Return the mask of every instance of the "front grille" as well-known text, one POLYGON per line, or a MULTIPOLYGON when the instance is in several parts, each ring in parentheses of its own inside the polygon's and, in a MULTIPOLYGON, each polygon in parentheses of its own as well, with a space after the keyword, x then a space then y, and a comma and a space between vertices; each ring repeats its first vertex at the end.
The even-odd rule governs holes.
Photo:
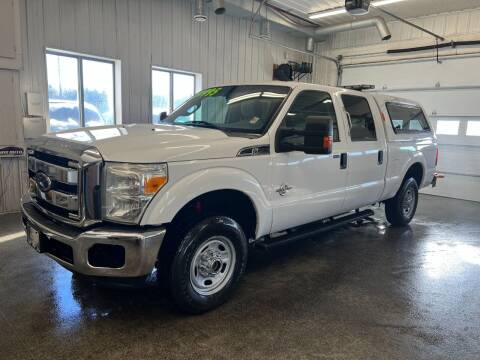
POLYGON ((28 163, 28 170, 30 186, 30 194, 37 206, 49 213, 53 214, 70 221, 79 222, 82 217, 82 211, 80 194, 82 177, 81 169, 77 162, 67 158, 36 150, 29 152, 28 163))
POLYGON ((68 159, 67 158, 56 155, 51 154, 44 152, 38 151, 34 151, 33 156, 37 159, 44 161, 51 164, 58 165, 62 167, 68 168, 68 164, 72 161, 68 159))

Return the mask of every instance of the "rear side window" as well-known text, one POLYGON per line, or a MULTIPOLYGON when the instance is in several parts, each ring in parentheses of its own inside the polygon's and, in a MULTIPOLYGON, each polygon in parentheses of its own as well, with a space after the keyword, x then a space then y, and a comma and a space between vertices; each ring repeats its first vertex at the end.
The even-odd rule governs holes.
POLYGON ((374 120, 370 107, 366 98, 360 96, 348 95, 342 95, 342 101, 350 119, 350 134, 352 142, 371 141, 376 141, 377 139, 374 120))
POLYGON ((388 111, 395 134, 410 133, 427 132, 431 130, 429 125, 423 112, 421 108, 416 106, 390 102, 385 104, 388 111))

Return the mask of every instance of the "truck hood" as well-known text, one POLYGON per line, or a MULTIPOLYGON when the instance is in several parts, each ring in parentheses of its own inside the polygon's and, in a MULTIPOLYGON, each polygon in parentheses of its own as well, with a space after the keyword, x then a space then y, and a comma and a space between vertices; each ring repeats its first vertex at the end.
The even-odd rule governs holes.
POLYGON ((61 152, 63 148, 66 153, 83 151, 89 148, 96 148, 101 154, 105 161, 141 163, 149 163, 211 159, 216 158, 228 158, 235 157, 240 149, 247 146, 255 145, 254 140, 246 137, 229 136, 222 131, 214 129, 197 127, 165 124, 159 125, 134 124, 130 125, 110 126, 78 129, 45 135, 38 139, 32 144, 44 148, 55 149, 61 152))

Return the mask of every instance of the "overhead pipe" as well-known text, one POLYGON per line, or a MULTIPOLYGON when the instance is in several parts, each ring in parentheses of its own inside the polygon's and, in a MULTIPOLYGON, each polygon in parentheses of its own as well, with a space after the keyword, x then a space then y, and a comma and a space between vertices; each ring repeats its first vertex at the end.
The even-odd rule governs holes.
POLYGON ((307 52, 314 52, 315 45, 313 37, 309 37, 306 39, 306 43, 305 47, 307 52))
POLYGON ((314 52, 314 42, 312 36, 307 40, 306 49, 305 51, 286 46, 278 42, 274 41, 271 37, 268 39, 260 33, 260 36, 254 34, 252 30, 257 16, 261 16, 260 13, 261 8, 267 0, 261 0, 260 4, 256 11, 252 11, 252 16, 251 20, 249 33, 249 37, 253 39, 260 40, 268 41, 268 42, 284 48, 290 50, 300 53, 316 56, 335 63, 336 66, 339 67, 339 60, 320 54, 314 52))
POLYGON ((198 22, 203 22, 207 20, 207 16, 205 4, 205 0, 195 0, 195 6, 194 10, 193 19, 198 22))
MULTIPOLYGON (((337 32, 352 30, 374 26, 377 28, 381 36, 382 40, 388 40, 391 38, 391 34, 387 25, 384 19, 380 17, 373 18, 346 24, 323 28, 316 28, 309 26, 300 26, 276 11, 270 13, 269 18, 270 21, 301 33, 309 37, 314 37, 317 39, 329 34, 337 32)), ((252 0, 226 0, 232 6, 247 12, 252 13, 252 0)), ((267 2, 259 0, 257 11, 253 10, 254 18, 257 16, 263 16, 259 12, 261 7, 267 2)))
POLYGON ((391 33, 389 29, 387 24, 383 18, 379 17, 372 18, 354 22, 316 29, 314 32, 315 39, 318 40, 324 39, 328 35, 340 32, 349 31, 371 27, 376 27, 382 40, 387 40, 391 39, 391 33))
POLYGON ((445 41, 444 37, 437 34, 424 28, 409 21, 403 18, 383 9, 379 7, 374 7, 376 10, 388 15, 394 18, 395 19, 415 28, 434 37, 439 41, 445 41))
MULTIPOLYGON (((432 55, 423 55, 421 56, 409 56, 398 59, 387 58, 378 60, 362 61, 355 62, 351 61, 350 63, 346 62, 342 64, 342 68, 350 68, 355 67, 376 65, 405 63, 418 62, 432 60, 432 55)), ((467 57, 477 57, 480 55, 480 51, 462 52, 458 52, 458 49, 455 53, 443 54, 441 55, 442 59, 450 58, 467 57)))
POLYGON ((266 0, 260 0, 256 2, 251 0, 225 0, 229 3, 229 7, 235 8, 248 13, 252 15, 250 26, 249 37, 253 39, 264 41, 289 50, 324 59, 333 62, 337 69, 338 81, 340 84, 342 75, 341 57, 334 58, 315 52, 314 45, 314 41, 326 35, 337 32, 352 30, 374 26, 378 29, 382 40, 387 40, 391 38, 391 34, 387 25, 384 19, 380 17, 359 21, 349 24, 317 29, 307 26, 300 26, 276 11, 270 13, 268 18, 272 22, 299 32, 307 36, 305 50, 302 50, 287 46, 272 39, 267 40, 253 33, 253 25, 257 17, 264 18, 260 13, 261 7, 266 4, 266 0), (256 10, 252 4, 258 3, 256 10))
MULTIPOLYGON (((312 27, 305 27, 299 26, 282 16, 280 16, 276 13, 272 12, 268 15, 270 22, 275 23, 301 33, 308 36, 313 36, 314 28, 312 27)), ((242 12, 252 14, 252 4, 252 0, 225 0, 231 8, 235 8, 241 10, 242 12)), ((256 1, 253 3, 257 3, 258 9, 264 5, 265 1, 256 1)), ((256 13, 255 17, 258 16, 264 17, 253 9, 253 13, 256 13)))
POLYGON ((394 54, 412 52, 419 51, 436 50, 446 48, 450 48, 448 47, 455 48, 461 46, 473 46, 480 45, 480 40, 473 40, 471 41, 452 41, 448 43, 433 45, 414 47, 409 48, 393 49, 387 50, 387 54, 394 54))
POLYGON ((260 25, 259 33, 259 37, 266 39, 271 39, 272 36, 271 31, 270 21, 266 19, 262 19, 260 22, 259 27, 260 25))
POLYGON ((213 0, 214 13, 217 15, 221 15, 225 14, 226 10, 225 5, 225 1, 223 0, 213 0))

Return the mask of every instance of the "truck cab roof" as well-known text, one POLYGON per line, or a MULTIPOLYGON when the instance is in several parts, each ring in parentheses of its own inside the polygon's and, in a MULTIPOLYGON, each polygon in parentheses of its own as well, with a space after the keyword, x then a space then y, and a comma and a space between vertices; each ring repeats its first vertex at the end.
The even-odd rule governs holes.
POLYGON ((394 102, 416 106, 422 106, 419 103, 412 100, 394 96, 380 93, 380 92, 368 90, 366 91, 362 91, 341 87, 308 83, 304 82, 290 81, 264 81, 262 82, 228 83, 219 85, 218 87, 230 86, 249 85, 255 85, 278 86, 290 87, 292 89, 316 89, 322 91, 347 91, 351 94, 352 93, 356 93, 360 96, 369 95, 375 97, 379 101, 384 103, 387 102, 394 102))

